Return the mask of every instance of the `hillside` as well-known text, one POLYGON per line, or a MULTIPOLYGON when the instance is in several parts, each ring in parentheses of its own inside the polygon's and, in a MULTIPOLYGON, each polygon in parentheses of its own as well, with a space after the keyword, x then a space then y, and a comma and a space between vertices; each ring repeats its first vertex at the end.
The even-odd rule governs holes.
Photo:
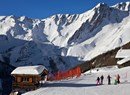
MULTIPOLYGON (((130 42, 120 47, 118 47, 114 49, 102 54, 97 56, 90 60, 82 63, 82 64, 77 65, 76 67, 80 67, 82 70, 82 72, 84 72, 93 68, 101 67, 108 66, 112 66, 117 65, 117 60, 119 60, 115 58, 116 54, 117 54, 118 50, 123 49, 130 49, 130 42)), ((124 65, 125 66, 130 66, 130 61, 127 62, 129 63, 124 65)))

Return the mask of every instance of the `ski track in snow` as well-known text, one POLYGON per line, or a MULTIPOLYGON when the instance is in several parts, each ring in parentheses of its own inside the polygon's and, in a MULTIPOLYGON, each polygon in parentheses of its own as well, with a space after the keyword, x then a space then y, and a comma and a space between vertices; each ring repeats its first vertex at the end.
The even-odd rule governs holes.
POLYGON ((72 79, 58 81, 54 81, 46 83, 44 86, 34 91, 31 91, 24 94, 22 95, 129 95, 130 91, 129 89, 130 87, 130 71, 129 73, 130 67, 126 67, 121 69, 115 68, 97 68, 99 69, 98 73, 96 70, 98 69, 95 69, 91 71, 92 73, 90 74, 90 71, 87 72, 81 75, 80 77, 72 79), (96 80, 97 76, 101 76, 103 74, 104 76, 104 85, 102 85, 96 86, 96 80), (121 78, 120 80, 121 82, 122 83, 115 85, 113 83, 114 80, 113 77, 118 74, 120 74, 121 78), (107 76, 109 73, 111 77, 112 77, 111 82, 112 83, 111 85, 107 85, 107 76), (128 80, 127 81, 127 82, 124 81, 128 80), (127 78, 126 76, 127 73, 127 78))

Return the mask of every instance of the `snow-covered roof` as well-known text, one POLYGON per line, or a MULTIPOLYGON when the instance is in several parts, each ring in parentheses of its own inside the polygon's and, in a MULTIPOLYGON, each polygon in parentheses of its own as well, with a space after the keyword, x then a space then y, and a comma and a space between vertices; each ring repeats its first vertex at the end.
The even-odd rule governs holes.
POLYGON ((127 58, 125 58, 117 62, 117 64, 121 65, 122 64, 126 63, 126 62, 130 61, 130 56, 127 58))
POLYGON ((13 74, 21 74, 34 75, 38 75, 42 73, 44 69, 48 70, 42 65, 37 65, 35 66, 24 66, 18 67, 10 73, 13 74))
POLYGON ((117 53, 115 58, 128 58, 130 55, 130 49, 120 49, 117 53))
POLYGON ((116 63, 120 65, 125 63, 129 61, 130 61, 130 49, 121 49, 117 52, 116 57, 117 58, 124 58, 116 63))

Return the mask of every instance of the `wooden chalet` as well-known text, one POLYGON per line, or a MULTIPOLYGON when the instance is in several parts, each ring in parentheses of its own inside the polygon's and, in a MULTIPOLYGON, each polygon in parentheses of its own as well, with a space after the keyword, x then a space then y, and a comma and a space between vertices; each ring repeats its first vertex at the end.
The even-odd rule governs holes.
POLYGON ((13 76, 13 80, 12 85, 13 90, 18 91, 23 89, 26 90, 32 90, 38 88, 40 86, 40 82, 43 80, 46 80, 48 74, 48 70, 42 65, 39 65, 35 66, 26 66, 18 67, 14 70, 12 71, 11 75, 13 76))

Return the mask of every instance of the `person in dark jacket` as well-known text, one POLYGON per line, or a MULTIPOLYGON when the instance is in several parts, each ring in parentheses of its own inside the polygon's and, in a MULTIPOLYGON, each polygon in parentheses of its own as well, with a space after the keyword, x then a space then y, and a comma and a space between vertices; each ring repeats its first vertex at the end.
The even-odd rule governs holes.
POLYGON ((95 84, 99 85, 100 83, 100 78, 98 76, 96 81, 97 83, 95 84))
POLYGON ((100 78, 101 80, 101 84, 103 84, 103 82, 104 76, 102 74, 100 78))
POLYGON ((112 84, 111 83, 111 78, 109 74, 107 77, 108 81, 108 85, 112 84))

